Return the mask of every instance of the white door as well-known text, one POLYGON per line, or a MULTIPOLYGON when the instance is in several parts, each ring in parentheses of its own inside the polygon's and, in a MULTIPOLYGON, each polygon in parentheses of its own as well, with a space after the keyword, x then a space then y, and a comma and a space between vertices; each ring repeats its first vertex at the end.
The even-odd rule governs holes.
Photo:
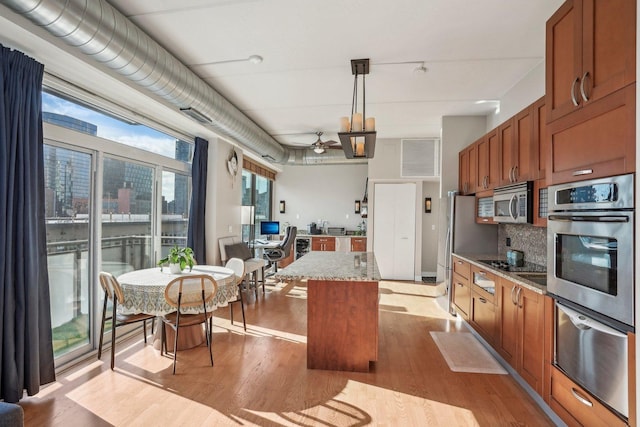
POLYGON ((374 231, 373 235, 374 243, 373 248, 380 274, 383 279, 408 280, 415 280, 415 237, 416 203, 416 183, 389 184, 376 184, 374 186, 374 231))

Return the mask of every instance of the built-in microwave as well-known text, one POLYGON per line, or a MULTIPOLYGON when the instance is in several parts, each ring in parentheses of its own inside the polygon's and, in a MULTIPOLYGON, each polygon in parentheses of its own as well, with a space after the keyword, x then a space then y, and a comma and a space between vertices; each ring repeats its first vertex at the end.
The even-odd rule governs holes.
POLYGON ((500 223, 533 223, 533 181, 529 181, 502 187, 496 188, 493 195, 494 215, 494 221, 500 223))

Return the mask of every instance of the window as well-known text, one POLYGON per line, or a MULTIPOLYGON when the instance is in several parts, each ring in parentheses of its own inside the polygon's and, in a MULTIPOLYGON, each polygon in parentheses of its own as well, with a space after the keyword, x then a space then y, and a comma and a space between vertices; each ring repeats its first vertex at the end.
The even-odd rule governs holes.
MULTIPOLYGON (((126 271, 153 266, 162 253, 174 244, 186 245, 191 186, 190 166, 193 144, 140 125, 130 124, 67 99, 43 93, 46 219, 54 350, 57 365, 68 362, 97 347, 104 295, 97 279, 98 271, 108 271, 117 276, 126 271)), ((109 323, 104 330, 110 331, 109 323)))
MULTIPOLYGON (((259 237, 259 227, 256 227, 262 220, 271 220, 272 204, 272 193, 273 181, 263 176, 255 174, 245 169, 242 172, 242 205, 246 206, 249 205, 255 206, 255 211, 254 224, 256 225, 253 229, 254 238, 259 237)), ((249 225, 243 224, 243 239, 250 240, 248 237, 251 233, 249 225)))

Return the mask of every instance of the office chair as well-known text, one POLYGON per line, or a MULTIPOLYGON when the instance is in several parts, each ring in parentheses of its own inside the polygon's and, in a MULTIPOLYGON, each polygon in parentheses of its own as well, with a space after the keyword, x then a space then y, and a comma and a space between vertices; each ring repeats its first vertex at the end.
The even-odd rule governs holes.
POLYGON ((297 231, 297 227, 293 226, 288 226, 285 232, 285 236, 281 243, 278 247, 271 249, 265 249, 264 256, 269 262, 274 263, 274 271, 277 272, 278 262, 279 261, 288 257, 289 256, 296 238, 297 231))

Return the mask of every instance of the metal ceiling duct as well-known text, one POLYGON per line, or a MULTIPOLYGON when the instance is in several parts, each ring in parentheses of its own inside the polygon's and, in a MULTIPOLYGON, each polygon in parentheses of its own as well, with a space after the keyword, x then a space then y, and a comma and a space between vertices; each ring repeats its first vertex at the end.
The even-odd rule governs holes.
MULTIPOLYGON (((104 66, 125 77, 179 109, 193 109, 211 119, 211 123, 203 123, 220 135, 229 139, 275 163, 284 164, 328 164, 343 163, 333 155, 314 155, 285 148, 248 117, 123 15, 104 0, 0 0, 5 5, 104 66)), ((354 163, 343 156, 344 163, 354 163)))

